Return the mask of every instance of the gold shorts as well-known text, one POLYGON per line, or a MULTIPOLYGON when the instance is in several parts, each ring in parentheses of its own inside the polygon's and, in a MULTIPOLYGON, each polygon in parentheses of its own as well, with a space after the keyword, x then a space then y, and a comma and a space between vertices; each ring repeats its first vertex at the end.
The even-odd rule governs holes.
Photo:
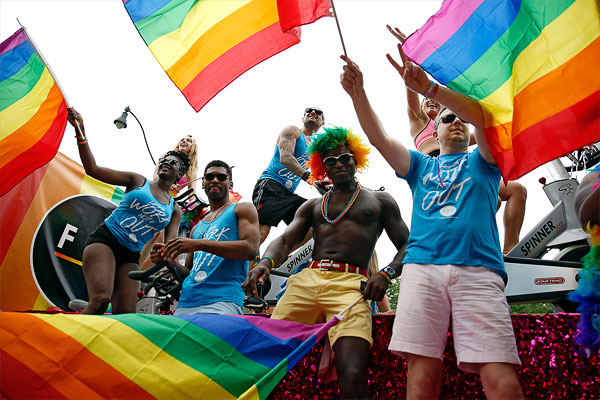
MULTIPOLYGON (((285 293, 278 303, 272 315, 273 319, 287 320, 311 325, 328 321, 336 314, 342 311, 361 296, 360 286, 362 281, 366 282, 367 278, 359 274, 306 268, 299 273, 290 277, 287 282, 285 293)), ((339 337, 357 337, 365 339, 372 346, 372 320, 369 302, 365 300, 358 303, 345 314, 346 318, 330 329, 328 333, 331 347, 339 337)))

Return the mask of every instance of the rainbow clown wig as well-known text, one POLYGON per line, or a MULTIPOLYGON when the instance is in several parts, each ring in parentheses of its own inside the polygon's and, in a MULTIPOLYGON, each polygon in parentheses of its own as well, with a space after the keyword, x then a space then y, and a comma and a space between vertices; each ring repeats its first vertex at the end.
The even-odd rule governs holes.
POLYGON ((341 146, 347 146, 353 154, 356 162, 356 169, 359 173, 368 166, 368 155, 371 149, 366 146, 358 135, 354 134, 351 129, 335 126, 323 128, 323 133, 316 135, 314 140, 307 150, 310 155, 310 159, 307 164, 311 169, 311 174, 310 181, 325 179, 326 172, 323 160, 323 156, 326 152, 341 146))

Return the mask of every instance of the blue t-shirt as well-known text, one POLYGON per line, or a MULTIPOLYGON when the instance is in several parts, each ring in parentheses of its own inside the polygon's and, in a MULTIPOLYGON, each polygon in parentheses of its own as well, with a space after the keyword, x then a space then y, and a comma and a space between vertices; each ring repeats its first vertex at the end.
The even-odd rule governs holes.
POLYGON ((165 228, 170 222, 174 207, 174 203, 173 198, 170 198, 169 204, 160 203, 152 194, 150 188, 150 182, 146 179, 145 184, 126 193, 116 209, 104 221, 107 227, 120 244, 132 251, 138 252, 142 250, 145 244, 149 242, 155 233, 165 228))
MULTIPOLYGON (((220 302, 231 302, 243 306, 244 294, 241 286, 247 277, 248 269, 248 260, 231 260, 202 251, 196 251, 193 256, 193 267, 188 276, 184 281, 178 307, 195 307, 220 302)), ((235 214, 235 207, 238 203, 231 205, 214 220, 209 222, 202 221, 194 230, 192 234, 192 239, 200 239, 220 241, 232 241, 239 240, 238 224, 235 214)))
POLYGON ((411 163, 409 173, 405 176, 397 175, 407 181, 413 193, 413 208, 410 234, 404 263, 433 264, 437 265, 450 264, 469 266, 485 266, 504 273, 504 267, 495 215, 501 175, 498 168, 484 160, 478 149, 470 153, 455 153, 441 155, 435 158, 410 150, 411 163))
MULTIPOLYGON (((276 144, 274 154, 269 164, 260 177, 259 180, 267 178, 277 182, 292 192, 294 192, 300 183, 301 178, 287 169, 280 161, 280 153, 279 148, 276 144)), ((305 137, 303 133, 300 130, 300 136, 296 142, 294 152, 294 156, 304 169, 310 156, 306 152, 307 148, 306 139, 311 140, 313 137, 305 137)))

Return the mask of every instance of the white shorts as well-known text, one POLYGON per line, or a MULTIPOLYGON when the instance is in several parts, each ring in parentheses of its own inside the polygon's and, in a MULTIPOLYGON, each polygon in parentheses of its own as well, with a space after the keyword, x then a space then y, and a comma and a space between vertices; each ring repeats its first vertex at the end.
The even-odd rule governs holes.
POLYGON ((481 363, 499 362, 520 365, 509 309, 504 292, 504 282, 498 273, 488 268, 476 266, 417 264, 406 264, 401 275, 397 310, 393 328, 393 333, 389 347, 391 351, 404 357, 408 354, 412 354, 439 359, 443 358, 450 323, 451 321, 455 351, 459 368, 467 372, 477 372, 481 363))
POLYGON ((224 302, 222 301, 204 305, 192 307, 177 307, 173 315, 180 316, 202 314, 210 314, 233 315, 242 315, 243 313, 242 307, 232 302, 224 302))

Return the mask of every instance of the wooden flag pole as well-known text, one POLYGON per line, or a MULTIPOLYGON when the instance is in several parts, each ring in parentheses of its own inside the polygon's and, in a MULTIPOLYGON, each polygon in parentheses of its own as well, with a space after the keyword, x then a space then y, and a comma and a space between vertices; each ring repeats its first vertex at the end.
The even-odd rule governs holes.
POLYGON ((341 42, 343 49, 344 55, 346 58, 348 57, 343 38, 341 31, 339 22, 336 10, 335 11, 334 0, 330 0, 334 16, 339 34, 341 42))
POLYGON ((342 320, 345 318, 344 315, 344 314, 361 301, 364 300, 364 296, 362 294, 360 297, 356 299, 353 303, 348 306, 342 311, 338 314, 334 315, 340 320, 342 320))
MULTIPOLYGON (((53 73, 52 69, 40 50, 36 45, 34 41, 28 33, 27 30, 20 22, 17 17, 17 21, 21 27, 22 30, 34 49, 38 54, 46 67, 60 91, 65 101, 67 108, 71 108, 67 97, 55 74, 53 73)), ((75 120, 76 125, 76 129, 79 138, 83 140, 87 140, 80 126, 79 125, 77 120, 75 120)))

